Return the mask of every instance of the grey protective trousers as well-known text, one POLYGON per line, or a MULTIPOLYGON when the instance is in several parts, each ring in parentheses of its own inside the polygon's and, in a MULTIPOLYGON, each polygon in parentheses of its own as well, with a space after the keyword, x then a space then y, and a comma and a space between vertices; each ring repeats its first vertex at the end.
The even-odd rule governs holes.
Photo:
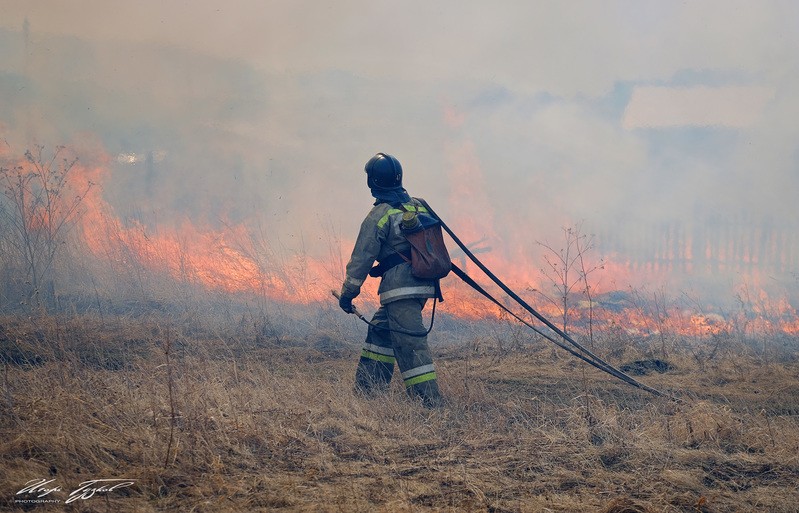
POLYGON ((399 329, 414 332, 422 332, 426 330, 422 321, 422 311, 426 302, 424 298, 400 299, 381 306, 374 315, 371 322, 378 327, 370 326, 356 372, 356 390, 363 392, 386 390, 393 376, 395 362, 397 363, 407 390, 411 396, 421 398, 426 406, 437 406, 441 401, 436 374, 426 336, 421 337, 385 330, 380 328, 399 329))

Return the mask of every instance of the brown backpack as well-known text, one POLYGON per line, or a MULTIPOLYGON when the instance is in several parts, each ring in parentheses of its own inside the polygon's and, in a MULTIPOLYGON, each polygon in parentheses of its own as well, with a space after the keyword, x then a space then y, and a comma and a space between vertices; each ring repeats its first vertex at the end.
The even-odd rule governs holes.
MULTIPOLYGON (((451 269, 451 260, 444 241, 440 221, 431 215, 423 212, 410 211, 401 206, 405 211, 400 226, 403 234, 411 246, 411 263, 412 273, 416 278, 437 280, 447 276, 451 269)), ((426 206, 425 200, 419 200, 422 204, 426 206)))

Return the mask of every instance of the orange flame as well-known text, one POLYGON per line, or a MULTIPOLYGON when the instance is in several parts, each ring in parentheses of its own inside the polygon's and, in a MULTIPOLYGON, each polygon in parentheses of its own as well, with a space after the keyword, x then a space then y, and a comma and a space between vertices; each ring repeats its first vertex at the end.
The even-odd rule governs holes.
MULTIPOLYGON (((268 243, 242 223, 227 223, 224 229, 204 227, 188 219, 173 227, 148 227, 135 220, 123 222, 104 198, 101 185, 109 178, 111 160, 101 152, 90 165, 82 162, 75 165, 69 177, 74 190, 85 190, 86 184, 95 183, 82 200, 80 221, 83 244, 91 254, 107 262, 121 274, 135 267, 180 282, 234 294, 258 294, 277 301, 304 304, 331 301, 329 289, 340 286, 343 272, 340 265, 300 254, 287 256, 273 252, 268 243)), ((590 289, 594 303, 577 287, 570 302, 567 321, 571 330, 581 332, 588 322, 589 306, 593 306, 591 322, 598 328, 623 327, 628 333, 651 334, 665 331, 689 336, 711 336, 741 328, 799 335, 799 314, 786 298, 773 299, 765 291, 766 277, 752 273, 750 280, 753 294, 741 292, 751 313, 722 316, 715 313, 701 314, 665 306, 656 311, 631 304, 609 310, 596 305, 597 296, 625 289, 647 280, 667 278, 672 268, 667 264, 637 268, 620 255, 609 255, 604 261, 590 289)), ((529 248, 504 242, 497 234, 493 209, 482 185, 484 181, 473 145, 466 143, 449 146, 452 210, 469 214, 447 222, 466 243, 476 243, 472 249, 484 251, 479 256, 483 262, 539 311, 557 324, 563 321, 563 308, 554 292, 548 300, 541 291, 547 289, 548 281, 532 260, 529 248)), ((457 279, 448 276, 442 283, 446 299, 441 311, 463 319, 504 319, 502 312, 457 279)), ((375 305, 377 281, 369 279, 364 286, 364 299, 375 305)), ((466 270, 487 289, 497 291, 491 282, 466 262, 466 270)), ((334 251, 347 256, 354 242, 339 241, 334 251)), ((0 145, 2 162, 8 161, 8 150, 0 145)), ((663 256, 666 260, 675 258, 673 252, 663 256)), ((453 251, 456 260, 463 258, 453 251)))

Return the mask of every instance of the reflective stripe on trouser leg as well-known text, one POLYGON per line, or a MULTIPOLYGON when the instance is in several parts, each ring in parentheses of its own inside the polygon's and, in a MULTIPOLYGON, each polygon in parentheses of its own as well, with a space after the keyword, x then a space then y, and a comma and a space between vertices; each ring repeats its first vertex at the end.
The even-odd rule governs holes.
MULTIPOLYGON (((367 335, 356 372, 356 388, 362 391, 368 391, 374 389, 386 389, 392 378, 396 359, 391 344, 391 340, 388 331, 377 329, 370 326, 367 335)), ((381 307, 377 310, 372 319, 372 323, 381 326, 389 326, 385 309, 381 307)))
MULTIPOLYGON (((391 337, 394 347, 395 355, 407 389, 412 395, 420 396, 427 401, 439 399, 438 386, 433 386, 418 387, 423 383, 435 383, 436 375, 431 354, 428 346, 427 337, 416 337, 396 332, 391 332, 391 337)), ((422 312, 426 299, 404 299, 385 304, 389 325, 392 329, 397 328, 414 332, 425 332, 422 320, 422 312)))
POLYGON ((426 364, 401 373, 406 387, 409 387, 416 384, 436 379, 435 369, 433 364, 426 364))

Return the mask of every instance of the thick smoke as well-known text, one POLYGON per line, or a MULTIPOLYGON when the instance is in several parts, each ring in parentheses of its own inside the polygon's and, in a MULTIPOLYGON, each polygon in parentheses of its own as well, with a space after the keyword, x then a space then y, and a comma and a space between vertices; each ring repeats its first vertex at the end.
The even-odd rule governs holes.
POLYGON ((222 10, 178 4, 136 3, 111 14, 102 2, 96 5, 98 20, 83 12, 81 20, 60 9, 16 5, 0 30, 0 117, 3 138, 19 153, 34 143, 77 145, 90 138, 111 158, 102 194, 121 218, 134 218, 151 227, 190 220, 217 228, 243 222, 262 227, 276 250, 325 258, 332 239, 351 240, 370 202, 362 164, 376 151, 392 152, 404 165, 409 192, 426 197, 453 226, 491 249, 493 258, 527 268, 541 267, 541 240, 557 246, 563 227, 581 224, 583 232, 595 235, 595 254, 633 267, 643 276, 656 265, 676 289, 700 277, 729 284, 757 270, 782 279, 799 268, 795 192, 799 186, 797 30, 798 9, 793 2, 748 3, 708 2, 686 6, 655 2, 605 2, 579 6, 520 2, 505 9, 415 2, 400 10, 387 3, 353 2, 334 8, 319 5, 240 3, 222 10), (658 123, 662 101, 641 104, 653 117, 636 114, 642 92, 658 90, 666 94, 691 88, 724 94, 730 90, 767 92, 741 123, 715 119, 658 123))

